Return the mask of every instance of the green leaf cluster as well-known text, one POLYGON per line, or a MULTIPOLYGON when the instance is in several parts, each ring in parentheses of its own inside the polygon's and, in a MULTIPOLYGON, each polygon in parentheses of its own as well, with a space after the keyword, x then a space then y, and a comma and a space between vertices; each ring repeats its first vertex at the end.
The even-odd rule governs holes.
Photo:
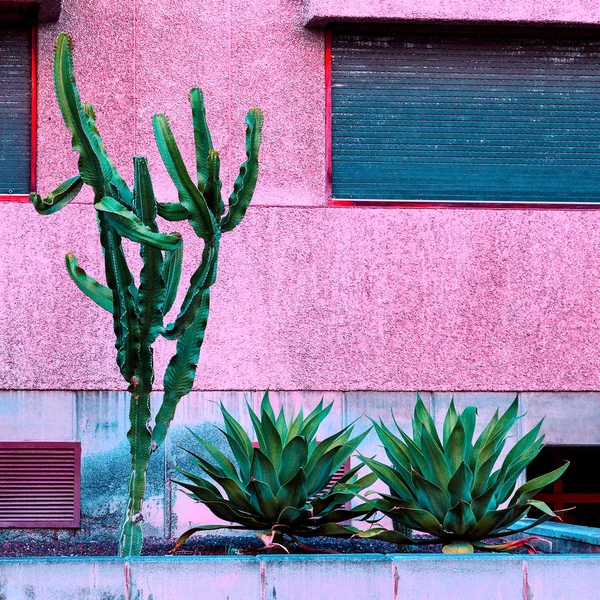
POLYGON ((477 415, 476 408, 471 406, 459 414, 452 401, 445 416, 442 431, 438 433, 433 418, 418 396, 412 423, 412 437, 402 430, 394 420, 398 432, 394 432, 381 421, 372 423, 391 464, 387 465, 372 458, 362 457, 363 461, 391 491, 372 501, 373 506, 399 524, 433 536, 432 540, 413 540, 399 533, 378 528, 363 532, 360 536, 404 543, 443 543, 446 552, 485 546, 480 540, 518 533, 557 516, 546 504, 533 499, 538 492, 561 476, 567 468, 568 463, 549 473, 531 480, 515 489, 518 479, 542 448, 544 436, 539 436, 542 421, 519 440, 500 461, 510 431, 518 419, 518 399, 500 416, 498 409, 478 437, 474 437, 477 415), (534 523, 523 529, 508 529, 527 515, 532 508, 542 513, 534 523))
POLYGON ((196 441, 212 459, 207 461, 196 451, 186 449, 200 471, 194 472, 178 469, 188 480, 176 482, 194 499, 208 507, 215 516, 235 525, 195 527, 185 532, 178 541, 178 546, 194 533, 217 528, 242 529, 274 532, 279 537, 286 535, 306 537, 321 535, 348 537, 359 532, 354 528, 340 523, 363 516, 372 511, 365 503, 349 509, 344 506, 377 479, 373 474, 357 477, 362 464, 351 468, 331 485, 332 477, 344 464, 369 432, 368 430, 352 438, 353 424, 322 440, 317 437, 319 426, 331 410, 332 404, 324 406, 323 399, 314 410, 304 417, 303 410, 287 419, 282 408, 276 416, 266 391, 258 415, 248 404, 248 412, 252 421, 257 442, 253 442, 242 427, 221 404, 224 428, 219 428, 229 445, 233 462, 221 451, 194 433, 196 441))

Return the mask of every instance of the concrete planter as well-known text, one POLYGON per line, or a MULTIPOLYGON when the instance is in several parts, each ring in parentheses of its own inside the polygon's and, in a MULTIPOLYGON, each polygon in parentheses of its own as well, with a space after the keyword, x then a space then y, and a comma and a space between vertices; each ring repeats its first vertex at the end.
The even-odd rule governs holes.
POLYGON ((194 557, 149 557, 126 560, 114 558, 58 558, 0 559, 0 599, 6 600, 187 600, 194 598, 209 600, 482 600, 519 600, 523 598, 539 600, 597 600, 600 577, 600 555, 513 556, 491 555, 460 556, 424 555, 348 555, 338 556, 194 557))

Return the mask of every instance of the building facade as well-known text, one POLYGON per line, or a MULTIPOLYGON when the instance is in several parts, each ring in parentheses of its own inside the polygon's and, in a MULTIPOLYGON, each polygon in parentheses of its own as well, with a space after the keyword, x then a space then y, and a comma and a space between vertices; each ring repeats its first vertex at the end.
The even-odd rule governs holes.
MULTIPOLYGON (((323 396, 335 403, 328 427, 339 428, 366 413, 388 419, 391 410, 408 426, 417 390, 439 419, 453 395, 459 405, 478 404, 482 418, 518 397, 524 414, 517 436, 544 416, 548 444, 559 447, 558 458, 580 450, 589 469, 600 449, 600 220, 599 202, 600 110, 595 94, 600 78, 600 9, 595 2, 555 0, 430 2, 366 0, 129 0, 120 2, 64 0, 61 5, 29 2, 0 3, 3 61, 20 69, 14 97, 0 104, 1 171, 0 212, 0 442, 79 442, 81 451, 81 535, 97 535, 117 529, 124 506, 128 464, 126 392, 115 362, 111 317, 80 294, 64 270, 64 255, 72 251, 91 274, 102 276, 101 255, 91 197, 84 195, 55 215, 40 218, 25 198, 31 188, 45 194, 76 173, 77 161, 54 96, 52 73, 53 44, 59 32, 68 30, 75 39, 75 65, 81 96, 95 106, 99 128, 112 159, 131 182, 133 155, 147 155, 157 198, 176 201, 176 193, 158 155, 151 122, 153 113, 167 113, 186 162, 192 164, 193 144, 188 92, 194 85, 203 88, 215 147, 221 151, 224 190, 230 190, 244 156, 244 114, 253 105, 264 110, 265 124, 257 192, 245 220, 224 245, 194 392, 182 402, 167 444, 153 460, 145 512, 149 535, 173 535, 193 523, 210 520, 177 491, 170 480, 188 426, 212 437, 220 400, 242 420, 245 398, 256 403, 266 387, 287 407, 311 406, 323 396), (26 140, 20 155, 13 140, 26 140)), ((183 230, 187 257, 201 254, 197 238, 183 230)), ((157 353, 159 384, 170 353, 165 344, 157 353)), ((376 440, 369 438, 362 451, 377 453, 376 440)), ((194 264, 187 262, 182 279, 188 279, 194 264)), ((600 493, 572 486, 571 493, 600 493)))

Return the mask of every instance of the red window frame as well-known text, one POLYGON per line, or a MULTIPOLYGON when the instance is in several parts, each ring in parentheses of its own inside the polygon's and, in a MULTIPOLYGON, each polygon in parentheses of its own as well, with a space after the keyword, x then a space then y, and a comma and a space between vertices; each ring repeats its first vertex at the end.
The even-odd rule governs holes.
MULTIPOLYGON (((36 191, 37 177, 37 24, 33 23, 31 27, 31 141, 30 192, 36 191)), ((0 202, 15 202, 19 203, 29 202, 29 194, 0 194, 0 202)))
POLYGON ((428 208, 471 209, 484 209, 549 210, 600 210, 600 201, 596 204, 568 203, 525 203, 491 202, 447 202, 384 200, 333 199, 332 186, 332 46, 332 28, 327 28, 324 33, 325 61, 324 70, 325 78, 325 133, 326 137, 325 146, 326 170, 325 192, 328 206, 333 207, 392 208, 428 208))

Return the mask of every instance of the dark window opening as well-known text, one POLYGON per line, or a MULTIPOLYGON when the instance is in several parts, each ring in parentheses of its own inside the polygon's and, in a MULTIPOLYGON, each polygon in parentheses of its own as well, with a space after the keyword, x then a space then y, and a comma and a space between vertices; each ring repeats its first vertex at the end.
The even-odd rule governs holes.
POLYGON ((29 194, 33 185, 32 150, 34 133, 32 129, 33 113, 33 32, 31 22, 9 21, 4 20, 8 15, 3 14, 0 24, 0 196, 15 196, 29 194))
POLYGON ((598 474, 598 465, 600 461, 600 446, 546 446, 532 462, 527 470, 527 479, 532 479, 557 468, 563 464, 565 460, 570 462, 570 466, 559 480, 543 489, 535 498, 546 502, 553 510, 576 507, 572 510, 561 514, 565 523, 596 527, 600 527, 600 478, 598 474))

